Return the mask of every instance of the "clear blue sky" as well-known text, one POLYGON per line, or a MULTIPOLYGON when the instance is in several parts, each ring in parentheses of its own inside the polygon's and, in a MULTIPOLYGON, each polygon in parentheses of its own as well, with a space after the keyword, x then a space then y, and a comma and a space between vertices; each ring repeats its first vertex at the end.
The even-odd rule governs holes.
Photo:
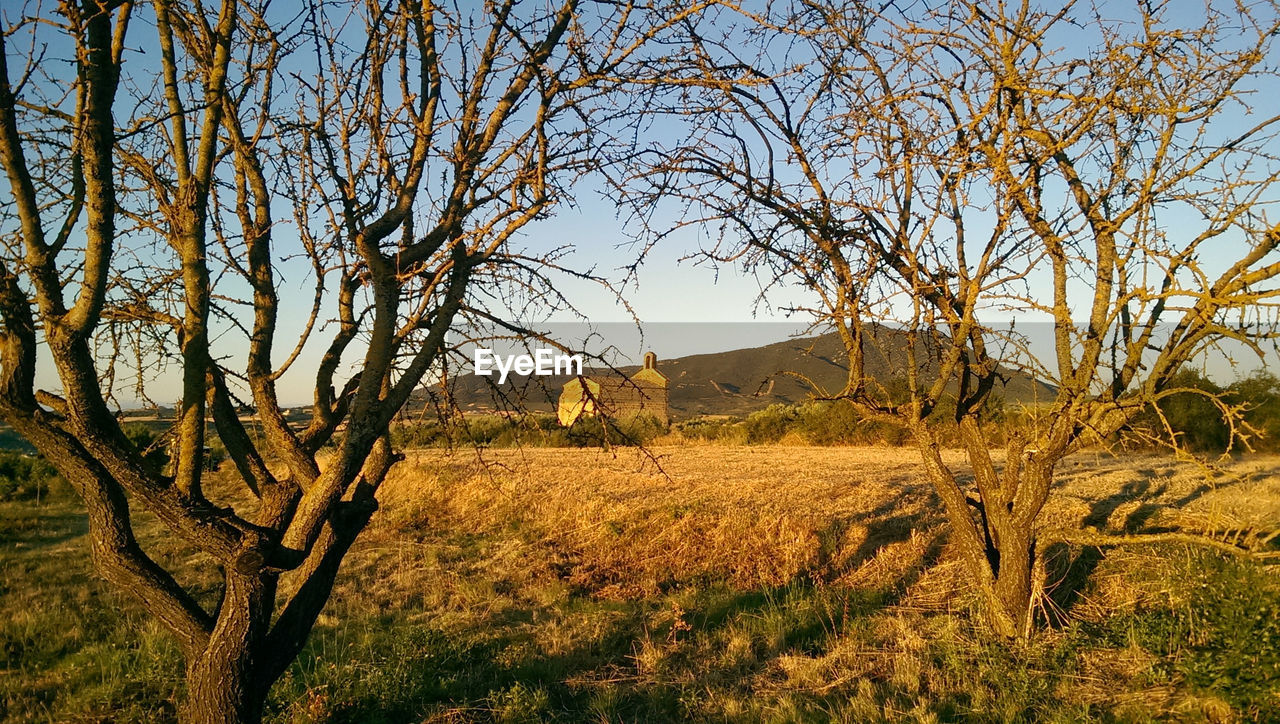
MULTIPOLYGON (((733 266, 718 268, 692 260, 678 261, 699 251, 700 241, 692 230, 668 238, 648 252, 636 278, 624 289, 631 311, 620 305, 610 293, 594 285, 565 277, 561 288, 577 308, 594 323, 605 323, 616 334, 624 356, 633 360, 640 351, 638 339, 622 330, 633 317, 653 326, 654 333, 644 342, 663 357, 747 347, 776 341, 804 327, 808 320, 785 316, 781 309, 794 305, 812 305, 817 301, 813 293, 795 287, 774 289, 768 296, 769 305, 759 304, 760 281, 733 266), (683 333, 675 333, 673 323, 693 323, 683 333)), ((599 274, 619 282, 638 254, 609 197, 589 182, 576 189, 576 208, 557 208, 555 217, 527 226, 525 242, 534 249, 571 245, 575 250, 567 264, 578 269, 594 267, 599 274)), ((295 369, 281 380, 282 399, 291 405, 310 402, 309 377, 320 354, 320 344, 311 344, 295 369)), ((171 404, 178 395, 178 368, 149 365, 156 378, 150 397, 159 403, 171 404)), ((310 300, 311 280, 283 280, 282 298, 310 300)), ((243 340, 232 332, 223 351, 242 356, 243 340)), ((1213 362, 1209 370, 1220 379, 1229 379, 1237 373, 1220 362, 1213 362)), ((120 375, 120 402, 127 406, 135 402, 127 389, 130 380, 120 375)), ((43 369, 39 384, 51 390, 59 387, 51 369, 43 369)), ((285 337, 277 350, 278 360, 287 354, 290 345, 285 337)), ((284 324, 299 324, 298 313, 284 317, 284 324)), ((556 315, 552 321, 577 321, 570 315, 556 315)), ((1244 357, 1246 371, 1257 365, 1255 360, 1244 357)), ((276 233, 285 237, 288 224, 283 224, 276 233)))

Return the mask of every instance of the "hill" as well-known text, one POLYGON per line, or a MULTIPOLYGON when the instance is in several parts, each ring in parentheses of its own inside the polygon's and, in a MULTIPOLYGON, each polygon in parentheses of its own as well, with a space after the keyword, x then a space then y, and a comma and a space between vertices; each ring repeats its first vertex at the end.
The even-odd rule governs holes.
MULTIPOLYGON (((701 415, 744 415, 776 403, 799 404, 817 395, 835 393, 843 387, 848 373, 842 344, 835 332, 742 349, 663 360, 659 349, 658 370, 670 380, 670 413, 675 420, 701 415)), ((549 411, 569 376, 526 377, 512 374, 503 386, 495 386, 496 379, 467 373, 450 381, 455 401, 464 410, 477 411, 521 405, 534 410, 549 411)), ((906 358, 906 341, 903 333, 883 329, 865 346, 869 376, 888 386, 902 376, 906 358)), ((1007 402, 1029 403, 1053 397, 1053 387, 1012 372, 1007 382, 997 389, 1007 402)), ((585 370, 588 376, 631 375, 640 368, 633 365, 610 370, 585 370)), ((411 407, 420 411, 428 396, 422 393, 411 407)))

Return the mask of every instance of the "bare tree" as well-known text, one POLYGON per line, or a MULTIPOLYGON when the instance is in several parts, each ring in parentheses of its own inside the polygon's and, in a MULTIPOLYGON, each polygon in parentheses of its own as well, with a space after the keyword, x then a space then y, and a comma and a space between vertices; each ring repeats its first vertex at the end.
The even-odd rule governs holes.
POLYGON ((1206 4, 1195 12, 1165 3, 1141 3, 1109 21, 1102 6, 1077 3, 1041 7, 1028 1, 1011 3, 950 2, 937 7, 855 13, 837 3, 803 3, 778 16, 754 17, 751 31, 723 21, 721 33, 691 33, 691 53, 666 87, 653 90, 652 105, 689 123, 691 139, 678 145, 649 144, 640 178, 624 186, 660 237, 672 227, 653 224, 673 198, 683 202, 679 224, 719 230, 705 251, 713 260, 742 262, 778 285, 798 283, 821 300, 814 313, 838 329, 849 356, 848 385, 830 396, 853 400, 865 414, 902 423, 912 434, 996 633, 1014 639, 1029 634, 1037 547, 1053 537, 1040 524, 1056 465, 1067 455, 1113 434, 1138 412, 1167 394, 1180 366, 1231 339, 1261 354, 1276 332, 1280 228, 1267 218, 1277 190, 1276 122, 1261 92, 1276 85, 1274 42, 1280 17, 1271 3, 1206 4), (994 427, 983 413, 1015 371, 1049 384, 1045 402, 994 427), (867 352, 887 337, 903 340, 898 380, 868 378, 867 352), (958 432, 969 463, 967 471, 944 463, 939 422, 958 432), (1038 343, 1030 327, 1049 330, 1038 343))
POLYGON ((177 638, 186 660, 185 721, 256 721, 271 685, 296 657, 328 597, 342 559, 377 507, 375 493, 395 460, 388 425, 445 349, 446 333, 470 313, 491 319, 505 313, 504 291, 546 290, 559 252, 521 246, 520 230, 567 201, 571 179, 596 163, 589 100, 635 69, 647 38, 699 10, 637 2, 452 5, 392 2, 305 3, 287 9, 264 1, 223 0, 214 8, 195 2, 63 1, 52 11, 42 2, 7 20, 0 51, 0 155, 10 187, 0 208, 0 352, 0 414, 59 468, 86 503, 95 565, 105 579, 135 596, 177 638), (181 399, 164 469, 149 465, 121 428, 110 402, 129 374, 146 397, 152 371, 173 361, 180 371, 181 399), (188 590, 138 544, 132 521, 141 510, 153 515, 220 573, 222 587, 211 596, 188 590), (224 444, 246 495, 205 488, 208 435, 224 444), (285 375, 314 380, 309 420, 292 422, 279 399, 285 375), (236 409, 247 394, 263 435, 250 435, 236 409), (56 372, 58 389, 38 391, 35 381, 45 368, 56 372), (322 351, 314 370, 299 369, 313 347, 322 351))

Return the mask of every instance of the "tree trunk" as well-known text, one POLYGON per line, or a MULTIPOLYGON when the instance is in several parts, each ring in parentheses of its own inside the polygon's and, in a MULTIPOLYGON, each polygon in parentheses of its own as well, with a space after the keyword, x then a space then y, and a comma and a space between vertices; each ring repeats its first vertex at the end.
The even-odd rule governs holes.
POLYGON ((1049 491, 1054 464, 1061 454, 1039 455, 1032 461, 1021 446, 1011 447, 1010 460, 1002 472, 992 464, 987 440, 974 419, 966 419, 961 425, 979 499, 975 500, 963 489, 954 473, 942 460, 939 445, 927 428, 916 431, 928 475, 943 502, 953 538, 982 597, 986 616, 993 633, 1008 640, 1025 640, 1030 632, 1035 557, 1034 536, 1035 522, 1049 491))
POLYGON ((266 675, 265 634, 270 586, 259 576, 227 571, 226 588, 215 627, 205 648, 188 659, 186 678, 187 693, 178 717, 185 724, 255 724, 261 720, 265 699, 275 677, 266 675))
POLYGON ((264 702, 269 683, 253 681, 251 676, 233 666, 226 660, 215 661, 208 657, 201 657, 194 666, 188 667, 186 676, 187 694, 179 715, 179 720, 185 724, 255 724, 261 720, 264 702))
POLYGON ((1023 640, 1029 635, 1031 621, 1033 549, 1029 534, 1025 531, 1016 531, 1011 535, 1003 536, 995 553, 998 563, 993 567, 994 585, 987 590, 984 595, 988 619, 996 633, 1005 638, 1023 640))

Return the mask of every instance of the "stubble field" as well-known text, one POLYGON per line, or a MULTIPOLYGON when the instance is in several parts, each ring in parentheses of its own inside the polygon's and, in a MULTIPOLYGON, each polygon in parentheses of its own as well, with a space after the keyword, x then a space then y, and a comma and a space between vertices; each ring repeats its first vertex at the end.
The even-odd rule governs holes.
MULTIPOLYGON (((1280 716, 1280 583, 1271 568, 1182 544, 1106 549, 1061 546, 1053 550, 1037 636, 1023 648, 989 641, 963 568, 948 549, 942 515, 910 449, 706 446, 599 449, 414 451, 387 479, 374 525, 357 544, 306 651, 272 693, 270 719, 296 722, 611 721, 1273 721, 1280 716)), ((136 606, 92 578, 82 521, 72 500, 61 498, 40 505, 0 503, 4 661, 0 662, 0 711, 10 721, 153 721, 171 718, 180 665, 176 649, 136 606)), ((1267 530, 1280 526, 1280 457, 1248 457, 1212 470, 1163 458, 1084 455, 1063 464, 1046 525, 1118 532, 1162 529, 1267 530)), ((192 559, 153 523, 143 543, 166 563, 192 559)), ((212 592, 212 582, 190 575, 187 584, 212 592)))

